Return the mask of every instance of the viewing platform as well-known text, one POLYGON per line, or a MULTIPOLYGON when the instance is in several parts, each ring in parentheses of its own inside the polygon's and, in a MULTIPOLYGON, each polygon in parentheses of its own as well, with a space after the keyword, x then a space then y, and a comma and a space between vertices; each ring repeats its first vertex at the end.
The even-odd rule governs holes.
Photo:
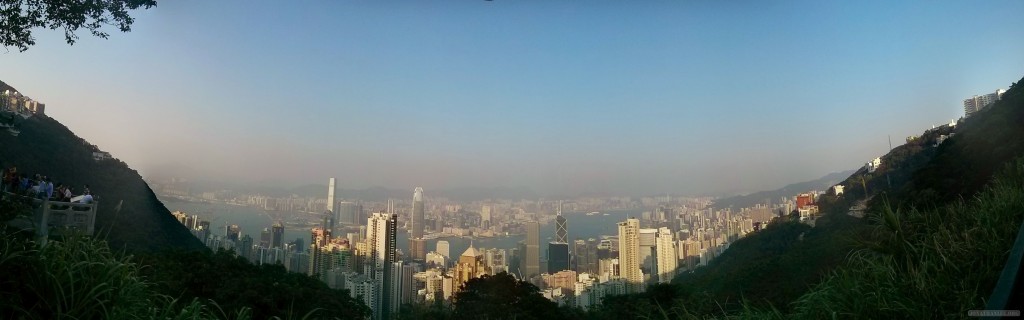
MULTIPOLYGON (((51 234, 63 234, 69 232, 74 232, 91 236, 95 233, 96 210, 98 206, 98 202, 85 203, 52 201, 36 199, 31 199, 32 212, 31 216, 21 216, 8 221, 8 225, 26 230, 35 230, 40 243, 44 245, 51 234)), ((4 197, 18 197, 24 199, 30 198, 9 193, 4 193, 4 197)))

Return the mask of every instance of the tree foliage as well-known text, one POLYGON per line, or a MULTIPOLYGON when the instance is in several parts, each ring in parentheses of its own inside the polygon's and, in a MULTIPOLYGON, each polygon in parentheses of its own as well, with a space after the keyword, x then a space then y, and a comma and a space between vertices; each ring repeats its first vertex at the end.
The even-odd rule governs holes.
POLYGON ((556 319, 563 318, 556 303, 542 296, 537 287, 527 282, 518 280, 509 274, 503 272, 492 276, 488 275, 467 281, 463 289, 454 296, 454 319, 556 319))
POLYGON ((350 297, 347 291, 332 289, 322 282, 304 274, 288 272, 281 265, 267 265, 257 266, 229 252, 221 250, 215 253, 191 251, 166 252, 155 254, 147 254, 138 258, 145 267, 143 272, 161 293, 185 299, 212 300, 226 310, 248 310, 254 318, 263 319, 274 317, 286 318, 341 319, 361 319, 369 315, 369 309, 359 301, 350 297))
POLYGON ((35 45, 35 38, 32 33, 35 28, 59 29, 63 30, 67 43, 72 44, 79 38, 76 32, 80 29, 85 29, 94 36, 106 39, 109 35, 103 26, 110 26, 124 32, 130 31, 134 20, 129 14, 130 10, 142 8, 147 9, 156 6, 156 0, 0 0, 0 43, 8 47, 16 47, 21 51, 26 51, 29 46, 35 45))

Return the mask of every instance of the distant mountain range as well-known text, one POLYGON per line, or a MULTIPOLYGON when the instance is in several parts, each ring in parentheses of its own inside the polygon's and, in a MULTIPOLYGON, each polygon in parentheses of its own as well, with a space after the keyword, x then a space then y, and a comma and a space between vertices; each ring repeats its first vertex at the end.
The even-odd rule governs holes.
POLYGON ((818 179, 809 181, 794 183, 775 190, 757 192, 745 195, 741 195, 723 198, 715 201, 713 205, 715 209, 733 208, 738 209, 766 203, 778 203, 780 198, 785 197, 791 197, 803 192, 814 190, 820 190, 824 191, 832 186, 845 180, 858 170, 854 169, 845 171, 830 173, 818 179))
MULTIPOLYGON (((536 199, 541 196, 526 187, 481 187, 479 188, 462 188, 432 189, 426 188, 425 193, 431 197, 443 197, 457 201, 471 201, 491 199, 536 199)), ((189 185, 205 190, 218 190, 225 189, 239 192, 263 194, 268 196, 283 197, 294 195, 302 197, 325 197, 328 189, 327 184, 311 184, 290 188, 281 188, 229 185, 216 181, 193 181, 189 185)), ((388 199, 412 199, 413 188, 405 189, 378 187, 371 187, 362 189, 344 188, 337 189, 337 197, 343 199, 355 199, 369 201, 384 201, 388 199)))

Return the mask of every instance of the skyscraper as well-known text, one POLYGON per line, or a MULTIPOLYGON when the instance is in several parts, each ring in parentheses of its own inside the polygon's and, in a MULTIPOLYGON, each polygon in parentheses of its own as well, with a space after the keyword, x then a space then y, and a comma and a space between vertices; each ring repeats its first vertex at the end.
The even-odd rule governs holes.
POLYGON ((426 256, 426 240, 419 238, 409 238, 409 249, 412 260, 420 261, 424 261, 426 256))
POLYGON ((424 214, 423 191, 422 187, 417 187, 414 189, 413 202, 413 207, 411 217, 411 223, 409 241, 410 254, 413 260, 421 261, 425 260, 425 242, 422 238, 424 233, 424 214))
POLYGON ((568 243, 556 242, 549 242, 547 261, 548 263, 547 273, 552 274, 565 270, 569 270, 569 252, 568 243))
POLYGON ((337 212, 333 209, 335 209, 335 202, 334 200, 336 195, 335 178, 329 178, 328 192, 326 204, 326 210, 333 212, 331 213, 337 212))
POLYGON ((561 204, 559 204, 559 209, 557 213, 556 221, 556 225, 555 242, 564 243, 568 243, 567 230, 567 221, 565 217, 561 215, 561 204))
POLYGON ((597 274, 597 240, 593 238, 587 239, 589 240, 577 239, 573 245, 573 264, 577 273, 588 273, 597 274))
POLYGON ((676 241, 674 240, 673 233, 666 226, 658 229, 656 244, 657 270, 658 281, 662 283, 669 283, 675 275, 678 262, 678 250, 676 241))
POLYGON ((640 269, 639 240, 639 220, 634 218, 628 218, 626 221, 618 223, 619 247, 619 258, 620 276, 627 282, 627 293, 633 293, 640 292, 643 281, 643 275, 640 269))
POLYGON ((277 222, 272 225, 271 230, 271 243, 270 241, 271 248, 283 248, 284 245, 283 240, 284 232, 284 228, 281 222, 277 222))
POLYGON ((471 279, 481 277, 490 273, 490 269, 485 260, 482 252, 473 247, 472 242, 469 248, 459 257, 455 267, 453 288, 457 291, 461 290, 464 284, 471 279))
POLYGON ((436 250, 434 250, 447 258, 451 258, 450 253, 450 245, 448 241, 444 240, 439 240, 436 244, 436 250))
POLYGON ((565 270, 569 270, 569 248, 567 240, 567 222, 565 217, 561 215, 562 207, 562 202, 558 201, 557 216, 555 220, 555 240, 549 243, 547 261, 548 261, 547 272, 551 274, 565 270))
POLYGON ((643 273, 647 276, 653 275, 653 271, 656 266, 655 248, 656 248, 657 229, 647 228, 641 228, 639 231, 639 262, 643 273))
POLYGON ((392 270, 396 257, 397 214, 392 213, 374 213, 367 220, 367 242, 370 246, 369 259, 367 266, 371 269, 368 273, 377 283, 376 297, 379 297, 372 307, 374 314, 374 319, 390 319, 392 279, 392 270))
POLYGON ((272 240, 270 228, 264 228, 260 236, 260 240, 258 244, 258 246, 265 248, 270 248, 271 246, 272 240))
POLYGON ((356 203, 343 201, 338 203, 337 211, 338 211, 335 215, 336 224, 340 224, 357 225, 361 223, 358 215, 356 211, 357 208, 356 203))
POLYGON ((230 226, 225 226, 225 238, 226 238, 232 241, 237 241, 240 239, 241 233, 241 228, 237 225, 228 225, 230 226))
POLYGON ((526 233, 526 251, 524 254, 525 259, 523 269, 523 276, 528 279, 540 274, 539 261, 539 225, 537 221, 529 221, 525 223, 526 233))
POLYGON ((411 220, 412 222, 410 238, 422 239, 424 234, 424 214, 423 191, 423 187, 417 187, 414 189, 413 202, 413 207, 411 220))

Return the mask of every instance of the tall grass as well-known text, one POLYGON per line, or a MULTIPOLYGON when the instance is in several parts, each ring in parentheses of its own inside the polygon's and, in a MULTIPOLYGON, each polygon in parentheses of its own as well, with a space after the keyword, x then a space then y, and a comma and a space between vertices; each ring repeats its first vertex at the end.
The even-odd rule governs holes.
POLYGON ((864 248, 852 254, 846 263, 835 271, 818 286, 794 303, 795 312, 786 318, 912 318, 923 319, 946 318, 965 318, 967 310, 983 308, 986 298, 993 288, 1024 217, 1024 161, 1019 159, 1010 163, 983 192, 971 199, 962 199, 940 208, 926 211, 888 207, 870 216, 875 227, 872 239, 864 244, 864 248))
MULTIPOLYGON (((139 275, 139 267, 130 261, 130 257, 111 251, 105 242, 82 236, 70 236, 52 241, 40 248, 26 238, 5 234, 0 239, 0 318, 9 319, 228 319, 225 313, 215 306, 210 308, 196 300, 185 302, 154 292, 144 278, 139 275)), ((241 310, 236 318, 248 319, 250 314, 247 310, 241 310)))

